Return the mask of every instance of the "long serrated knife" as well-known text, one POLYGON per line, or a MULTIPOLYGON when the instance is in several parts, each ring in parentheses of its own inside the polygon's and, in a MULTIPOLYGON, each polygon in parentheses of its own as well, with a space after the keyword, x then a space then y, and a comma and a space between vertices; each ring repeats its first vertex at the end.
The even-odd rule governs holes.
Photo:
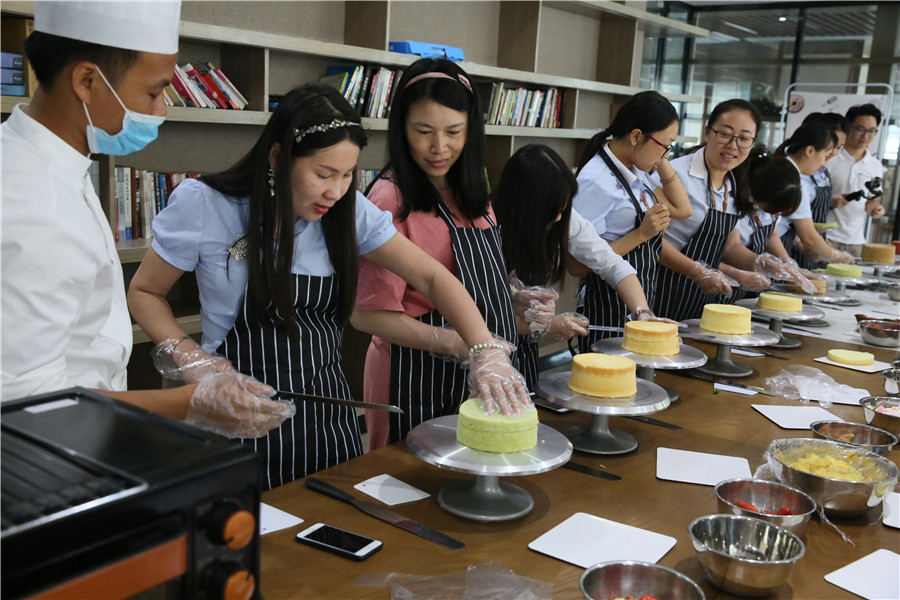
POLYGON ((605 479, 616 481, 621 480, 621 476, 610 473, 582 464, 569 461, 563 464, 563 467, 573 470, 605 479))
POLYGON ((305 483, 306 487, 312 490, 348 503, 370 515, 428 540, 452 549, 461 549, 465 547, 464 543, 399 514, 384 506, 358 499, 338 488, 321 480, 313 478, 306 478, 305 483))
POLYGON ((365 402, 343 399, 326 397, 299 393, 276 390, 276 396, 280 396, 307 401, 312 401, 344 405, 367 410, 375 410, 403 414, 405 413, 401 408, 391 405, 365 402))

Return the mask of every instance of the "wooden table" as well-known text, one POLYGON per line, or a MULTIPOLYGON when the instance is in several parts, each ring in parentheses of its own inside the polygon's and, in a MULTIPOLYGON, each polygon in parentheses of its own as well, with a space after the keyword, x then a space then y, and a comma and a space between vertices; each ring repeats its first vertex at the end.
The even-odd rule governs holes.
MULTIPOLYGON (((578 511, 675 537, 677 543, 658 563, 685 573, 702 586, 708 598, 731 598, 705 581, 686 528, 694 518, 717 511, 712 487, 656 479, 656 448, 660 446, 748 458, 752 472, 762 463, 764 451, 774 438, 811 437, 810 432, 781 429, 750 407, 751 403, 786 404, 786 400, 760 395, 746 396, 725 392, 713 393, 712 384, 657 371, 656 382, 678 389, 682 399, 654 417, 683 426, 682 432, 612 416, 610 426, 634 434, 640 445, 634 453, 606 458, 576 452, 572 459, 622 475, 622 481, 609 481, 566 469, 511 480, 532 494, 536 506, 530 514, 512 521, 484 523, 457 517, 439 507, 436 495, 447 483, 472 476, 433 467, 414 457, 401 442, 316 474, 322 479, 363 499, 370 499, 352 486, 378 474, 388 473, 431 494, 426 500, 395 506, 397 511, 465 542, 466 549, 454 551, 415 536, 365 514, 351 506, 306 489, 301 480, 263 494, 263 501, 304 519, 303 525, 266 535, 262 540, 261 589, 267 600, 290 598, 390 598, 389 587, 362 587, 352 583, 357 576, 393 572, 426 576, 438 576, 464 572, 467 568, 497 559, 520 575, 553 583, 553 598, 581 598, 578 581, 584 569, 529 550, 528 544, 578 511), (382 540, 385 547, 365 562, 357 563, 295 542, 297 531, 319 520, 382 540)), ((880 506, 859 519, 835 521, 856 545, 846 544, 835 531, 814 517, 806 535, 806 555, 795 567, 790 578, 771 598, 835 599, 857 597, 823 580, 824 575, 883 547, 900 552, 900 532, 882 525, 880 506)), ((758 371, 740 382, 758 384, 788 364, 800 363, 815 366, 842 383, 864 388, 875 394, 883 394, 883 380, 879 374, 867 374, 811 361, 833 347, 871 350, 879 360, 890 361, 896 352, 820 340, 804 335, 801 349, 774 351, 797 359, 791 362, 762 357, 734 357, 758 371)), ((541 410, 541 421, 559 429, 589 422, 586 413, 555 414, 541 410)), ((864 422, 862 408, 836 404, 828 410, 848 421, 864 422)), ((709 355, 714 355, 714 346, 695 344, 709 355)), ((888 455, 897 463, 900 449, 888 455)))

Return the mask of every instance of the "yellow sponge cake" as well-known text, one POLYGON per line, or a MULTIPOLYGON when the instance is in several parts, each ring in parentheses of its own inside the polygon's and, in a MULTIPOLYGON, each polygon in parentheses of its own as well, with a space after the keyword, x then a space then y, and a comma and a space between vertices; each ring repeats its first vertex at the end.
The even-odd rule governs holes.
POLYGON ((893 265, 895 261, 895 247, 891 244, 867 243, 862 247, 861 257, 863 261, 893 265))
POLYGON ((874 364, 874 355, 870 353, 840 349, 832 349, 827 351, 827 358, 832 361, 844 364, 856 366, 865 366, 874 364))
POLYGON ((711 332, 734 335, 746 335, 751 333, 751 313, 749 309, 733 305, 715 304, 708 304, 704 306, 700 324, 700 328, 711 332))
POLYGON ((646 321, 630 321, 625 324, 624 340, 622 345, 623 349, 639 354, 654 355, 676 355, 680 353, 678 331, 678 326, 674 323, 646 321))
POLYGON ((773 292, 764 292, 759 294, 757 302, 757 306, 764 309, 781 312, 801 312, 803 303, 801 298, 792 295, 773 292))
POLYGON ((636 363, 629 358, 597 353, 584 353, 574 356, 572 371, 568 387, 579 394, 603 398, 623 398, 635 395, 637 391, 636 384, 636 363))

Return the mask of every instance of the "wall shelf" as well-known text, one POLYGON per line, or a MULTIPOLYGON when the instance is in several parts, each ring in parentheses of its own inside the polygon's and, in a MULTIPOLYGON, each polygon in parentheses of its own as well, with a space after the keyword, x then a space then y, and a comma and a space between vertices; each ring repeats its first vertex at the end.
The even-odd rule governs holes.
POLYGON ((692 25, 633 7, 625 3, 621 3, 605 0, 555 1, 542 2, 545 6, 586 16, 595 16, 599 12, 611 14, 636 20, 643 27, 645 35, 656 37, 708 37, 710 33, 708 29, 692 25))

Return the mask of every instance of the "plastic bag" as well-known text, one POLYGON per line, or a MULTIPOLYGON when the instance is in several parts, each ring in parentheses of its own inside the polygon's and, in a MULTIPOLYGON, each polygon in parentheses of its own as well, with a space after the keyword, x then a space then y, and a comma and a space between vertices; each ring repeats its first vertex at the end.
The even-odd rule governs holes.
POLYGON ((808 405, 811 400, 818 401, 821 407, 828 408, 836 401, 850 397, 860 398, 871 395, 867 390, 852 387, 848 385, 838 383, 832 378, 818 369, 803 365, 790 365, 765 380, 765 387, 771 392, 790 400, 799 399, 801 404, 808 405))
POLYGON ((354 578, 353 583, 360 586, 391 586, 391 600, 534 600, 551 598, 552 584, 518 575, 499 561, 491 561, 482 565, 468 567, 467 571, 439 576, 425 576, 392 572, 388 573, 374 573, 354 578))

